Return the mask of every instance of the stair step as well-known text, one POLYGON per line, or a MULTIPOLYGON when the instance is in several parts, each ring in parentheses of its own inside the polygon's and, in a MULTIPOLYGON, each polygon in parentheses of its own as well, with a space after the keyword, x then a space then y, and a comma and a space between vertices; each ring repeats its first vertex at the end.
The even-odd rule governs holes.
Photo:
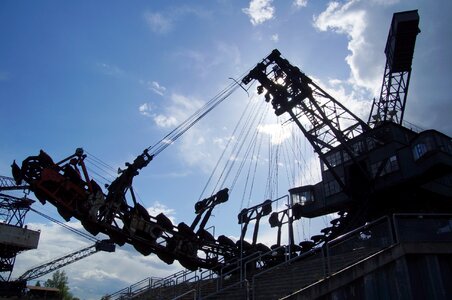
MULTIPOLYGON (((324 277, 325 267, 327 262, 322 253, 318 252, 309 257, 300 257, 299 261, 296 258, 289 263, 284 263, 271 269, 271 270, 253 274, 247 274, 247 279, 250 285, 254 284, 254 288, 248 288, 249 293, 254 292, 253 299, 276 299, 289 294, 303 287, 314 283, 324 277)), ((195 293, 189 293, 192 289, 197 291, 196 295, 198 299, 246 299, 252 296, 247 294, 247 288, 244 282, 240 285, 239 275, 232 275, 234 276, 220 282, 218 278, 200 280, 196 282, 192 281, 166 286, 161 286, 146 290, 134 295, 132 298, 137 299, 161 300, 172 299, 187 292, 187 294, 178 299, 185 300, 192 300, 195 293), (222 290, 217 291, 221 284, 222 290)), ((361 259, 378 250, 366 248, 344 251, 344 253, 340 252, 341 248, 337 247, 330 250, 328 265, 330 272, 335 272, 361 259)))

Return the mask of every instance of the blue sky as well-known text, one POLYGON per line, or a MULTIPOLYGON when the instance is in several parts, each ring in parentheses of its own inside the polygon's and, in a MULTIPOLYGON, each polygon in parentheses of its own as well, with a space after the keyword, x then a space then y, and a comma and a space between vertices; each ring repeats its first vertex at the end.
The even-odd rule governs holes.
MULTIPOLYGON (((44 148, 56 161, 72 154, 77 147, 82 147, 115 168, 122 166, 162 137, 231 82, 230 77, 237 78, 277 47, 288 59, 367 121, 372 98, 378 96, 383 74, 385 58, 383 52, 392 15, 396 11, 419 9, 421 33, 417 40, 405 119, 423 128, 434 128, 451 135, 450 71, 452 67, 451 25, 452 5, 449 1, 370 0, 366 1, 272 1, 268 0, 240 1, 202 1, 7 1, 0 1, 0 124, 1 128, 0 175, 9 175, 11 161, 20 161, 44 148)), ((194 217, 193 205, 197 201, 220 154, 249 98, 239 89, 229 99, 156 158, 135 180, 135 187, 144 206, 154 213, 164 211, 176 222, 191 223, 194 217)), ((66 268, 70 278, 72 292, 81 298, 92 299, 148 276, 162 276, 177 270, 178 265, 168 266, 159 262, 155 256, 142 257, 130 247, 122 247, 114 254, 98 254, 66 268)), ((31 213, 27 219, 31 226, 43 230, 39 250, 21 254, 17 259, 15 275, 19 275, 30 266, 88 244, 31 213)), ((217 210, 210 223, 215 226, 216 234, 240 235, 235 216, 243 206, 257 204, 265 199, 265 173, 261 172, 252 199, 240 200, 242 191, 237 188, 229 201, 217 210)), ((317 162, 308 145, 305 150, 305 167, 298 180, 306 184, 317 167, 317 162)), ((297 240, 307 238, 328 220, 304 221, 299 224, 297 240)), ((274 129, 271 112, 260 132, 271 136, 284 134, 274 129)), ((55 212, 51 207, 36 204, 36 208, 54 216, 55 212)), ((290 184, 280 182, 277 196, 283 196, 290 184)), ((275 234, 265 232, 267 240, 275 234)), ((281 173, 287 166, 281 163, 281 173)))

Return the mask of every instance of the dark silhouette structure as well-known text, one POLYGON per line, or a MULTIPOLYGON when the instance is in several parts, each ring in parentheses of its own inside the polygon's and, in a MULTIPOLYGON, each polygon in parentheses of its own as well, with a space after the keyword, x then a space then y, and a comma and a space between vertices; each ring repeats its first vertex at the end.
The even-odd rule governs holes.
MULTIPOLYGON (((241 239, 235 242, 223 235, 216 238, 204 229, 215 206, 229 200, 228 189, 224 188, 195 204, 196 217, 190 226, 184 223, 174 224, 163 213, 153 217, 136 201, 132 186, 133 177, 158 154, 228 96, 238 85, 238 81, 155 145, 147 149, 122 171, 107 189, 105 195, 94 180, 90 179, 84 163, 86 156, 80 148, 76 153, 56 163, 43 151, 24 160, 21 166, 13 163, 13 175, 17 182, 24 180, 42 203, 48 202, 57 207, 60 214, 67 220, 73 217, 79 219, 87 231, 95 235, 102 232, 118 245, 129 243, 144 255, 155 253, 163 262, 170 263, 177 260, 197 278, 206 278, 204 284, 214 281, 227 291, 211 297, 220 298, 249 297, 250 289, 255 299, 265 299, 265 286, 272 286, 265 278, 273 279, 290 275, 290 288, 268 291, 270 300, 294 291, 382 251, 406 253, 406 249, 396 250, 394 246, 408 240, 405 226, 423 226, 411 218, 417 219, 432 214, 452 214, 452 143, 450 137, 435 130, 416 132, 402 125, 415 42, 418 32, 419 17, 416 10, 394 14, 385 51, 387 60, 380 99, 374 100, 368 123, 362 120, 319 86, 298 68, 294 66, 275 49, 249 72, 240 83, 245 86, 258 81, 257 90, 273 108, 276 115, 287 114, 298 127, 320 158, 322 169, 322 180, 315 184, 295 187, 289 190, 290 196, 287 208, 273 213, 269 200, 260 205, 243 210, 237 217, 242 227, 241 239), (283 225, 287 225, 291 233, 293 221, 303 217, 310 218, 327 215, 335 212, 339 216, 318 234, 296 246, 292 235, 288 245, 281 245, 280 232, 283 225), (256 242, 261 218, 269 215, 270 226, 278 228, 278 243, 270 247, 256 242), (246 242, 244 236, 251 221, 255 224, 252 243, 246 242), (308 273, 313 275, 308 278, 302 276, 303 268, 308 273), (239 294, 228 293, 235 285, 239 294), (205 269, 207 273, 197 274, 199 268, 205 269)), ((429 239, 452 242, 450 232, 451 217, 431 217, 424 232, 429 239)), ((201 292, 200 283, 192 289, 188 284, 178 294, 207 298, 214 293, 201 292)), ((139 298, 144 289, 132 291, 132 287, 115 295, 139 298)), ((164 282, 154 286, 147 286, 165 295, 164 282)), ((172 278, 186 278, 188 273, 177 273, 172 278)), ((417 242, 423 238, 417 237, 412 240, 417 242)), ((172 292, 178 290, 172 285, 172 292)))

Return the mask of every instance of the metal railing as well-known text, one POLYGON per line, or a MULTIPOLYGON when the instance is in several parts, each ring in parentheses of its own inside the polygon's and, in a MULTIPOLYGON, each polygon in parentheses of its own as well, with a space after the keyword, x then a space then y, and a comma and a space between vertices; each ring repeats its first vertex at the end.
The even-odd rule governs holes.
POLYGON ((297 286, 297 290, 334 274, 353 264, 365 259, 371 255, 402 242, 452 242, 452 214, 395 214, 391 217, 382 217, 378 219, 297 256, 293 257, 289 255, 287 247, 282 246, 267 253, 257 252, 243 258, 238 259, 224 267, 217 273, 209 270, 191 271, 182 271, 167 277, 159 279, 151 277, 139 282, 111 295, 109 299, 126 299, 144 290, 149 290, 163 286, 178 285, 185 282, 194 282, 189 291, 180 291, 176 298, 192 293, 194 294, 194 299, 214 298, 216 294, 234 289, 246 289, 247 298, 251 295, 252 299, 259 299, 259 294, 256 290, 266 277, 273 277, 273 281, 282 280, 283 275, 292 276, 288 285, 297 284, 297 281, 304 286, 297 286), (281 263, 268 267, 273 253, 284 250, 281 263), (310 277, 305 274, 310 270, 316 274, 310 277), (300 283, 302 276, 306 282, 300 283), (282 274, 278 279, 278 270, 282 274))
POLYGON ((154 277, 150 277, 146 278, 127 287, 113 293, 106 297, 111 300, 122 299, 130 299, 134 296, 150 289, 162 286, 174 285, 175 283, 174 281, 182 276, 187 276, 187 273, 191 273, 191 271, 182 270, 163 278, 154 277))
MULTIPOLYGON (((350 232, 276 266, 265 270, 254 275, 252 279, 252 293, 253 299, 258 299, 265 294, 270 293, 266 289, 266 277, 277 277, 279 273, 280 281, 284 276, 288 276, 286 284, 287 292, 294 286, 302 287, 322 279, 366 257, 371 254, 390 246, 394 243, 391 224, 389 217, 383 217, 350 232), (306 274, 311 270, 312 274, 306 274)), ((284 296, 284 289, 280 288, 277 292, 280 296, 284 296)))

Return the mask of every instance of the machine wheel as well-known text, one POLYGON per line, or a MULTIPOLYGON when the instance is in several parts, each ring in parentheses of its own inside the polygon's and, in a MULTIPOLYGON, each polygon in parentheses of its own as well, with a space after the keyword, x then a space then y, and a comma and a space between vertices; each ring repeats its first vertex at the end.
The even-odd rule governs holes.
POLYGON ((150 246, 145 243, 138 241, 134 240, 132 244, 135 249, 143 255, 146 256, 150 255, 153 251, 153 250, 150 246))
POLYGON ((71 212, 68 210, 62 207, 58 207, 57 210, 60 215, 61 216, 68 222, 69 222, 72 216, 73 216, 71 212))
POLYGON ((95 236, 101 231, 101 227, 95 223, 87 220, 83 221, 81 221, 82 226, 84 227, 86 231, 95 236))
POLYGON ((39 157, 35 156, 33 156, 28 158, 23 162, 21 170, 22 170, 22 175, 24 179, 26 182, 31 184, 33 181, 38 180, 41 178, 41 173, 43 169, 43 167, 39 159, 39 157))
POLYGON ((170 219, 166 217, 163 213, 160 213, 160 214, 156 216, 157 221, 158 225, 159 225, 163 228, 168 230, 172 230, 174 226, 173 225, 170 219))

